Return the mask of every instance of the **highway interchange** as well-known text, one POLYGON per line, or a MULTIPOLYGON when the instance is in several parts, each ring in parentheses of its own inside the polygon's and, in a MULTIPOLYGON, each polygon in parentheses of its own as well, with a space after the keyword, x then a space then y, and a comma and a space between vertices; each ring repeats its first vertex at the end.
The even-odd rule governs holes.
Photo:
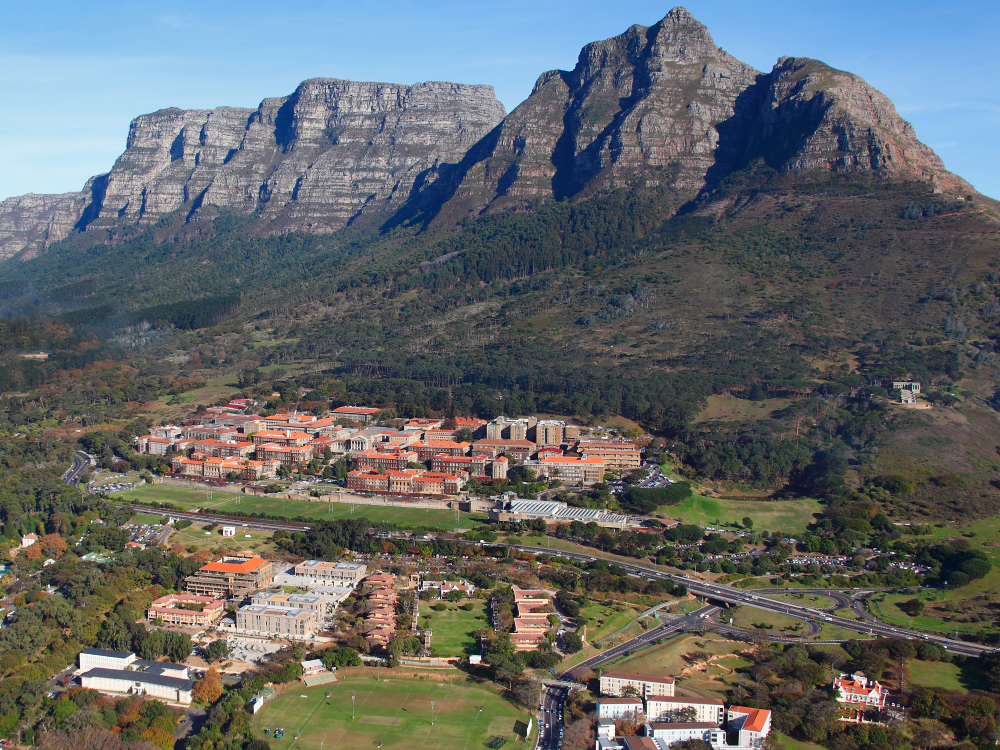
MULTIPOLYGON (((862 636, 920 639, 938 643, 952 653, 974 656, 996 649, 960 641, 937 634, 899 628, 880 622, 862 609, 860 599, 871 590, 859 590, 848 595, 823 589, 809 590, 792 590, 786 593, 815 593, 835 598, 836 608, 848 604, 865 620, 861 621, 841 617, 825 609, 769 598, 762 590, 744 590, 721 584, 706 582, 683 575, 668 573, 636 563, 616 561, 612 563, 618 565, 630 575, 650 579, 670 580, 677 584, 683 584, 690 593, 718 602, 746 606, 784 615, 809 623, 826 623, 857 632, 862 636)), ((599 558, 586 554, 521 545, 515 545, 519 550, 536 554, 546 554, 589 562, 599 558)), ((689 623, 691 615, 672 622, 689 623)), ((640 645, 637 638, 632 647, 640 645)), ((647 633, 639 638, 647 638, 651 633, 647 633)))

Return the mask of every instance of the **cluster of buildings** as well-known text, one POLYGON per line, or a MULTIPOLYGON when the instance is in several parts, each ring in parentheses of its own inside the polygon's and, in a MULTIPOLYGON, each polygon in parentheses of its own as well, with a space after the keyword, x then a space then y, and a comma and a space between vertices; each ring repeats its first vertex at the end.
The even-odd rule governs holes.
POLYGON ((395 607, 398 596, 395 587, 395 575, 383 572, 378 572, 364 579, 365 584, 372 587, 365 599, 373 606, 366 612, 364 620, 365 636, 369 646, 385 648, 394 636, 396 627, 396 611, 395 607))
POLYGON ((715 750, 756 750, 762 747, 771 729, 771 711, 732 705, 727 711, 722 700, 675 695, 675 680, 630 673, 607 671, 600 674, 600 696, 597 704, 599 721, 595 750, 609 750, 623 748, 627 750, 664 750, 675 743, 694 739, 706 742, 715 750), (643 720, 643 736, 616 737, 615 720, 643 720))
POLYGON ((302 640, 314 637, 333 615, 335 610, 364 578, 367 571, 366 565, 360 563, 307 560, 273 576, 270 587, 252 592, 249 596, 250 601, 236 611, 236 631, 243 635, 302 640), (293 589, 296 593, 287 592, 285 587, 293 589))
POLYGON ((134 653, 92 648, 86 648, 79 654, 79 674, 81 686, 105 693, 128 695, 144 695, 160 699, 167 702, 187 706, 192 702, 191 693, 195 684, 190 678, 188 668, 183 665, 138 659, 134 653))
POLYGON ((590 485, 603 481, 606 471, 626 471, 641 466, 641 452, 631 440, 581 436, 581 428, 555 420, 538 420, 534 417, 513 419, 501 416, 489 422, 475 418, 437 419, 413 419, 399 426, 371 426, 379 410, 367 407, 337 407, 321 418, 310 414, 276 414, 268 417, 246 413, 258 405, 250 399, 238 399, 223 407, 208 408, 198 425, 152 427, 149 434, 136 438, 135 447, 138 452, 171 457, 171 470, 180 476, 219 481, 232 477, 252 481, 275 475, 281 466, 299 468, 317 458, 335 455, 354 459, 357 468, 347 476, 347 487, 354 490, 404 494, 457 495, 469 480, 505 480, 511 467, 520 464, 543 480, 557 479, 569 485, 590 485))

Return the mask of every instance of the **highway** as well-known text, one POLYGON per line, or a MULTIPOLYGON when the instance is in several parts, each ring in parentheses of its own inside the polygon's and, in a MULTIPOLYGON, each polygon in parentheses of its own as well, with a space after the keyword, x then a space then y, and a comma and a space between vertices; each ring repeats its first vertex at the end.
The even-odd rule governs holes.
POLYGON ((87 454, 81 451, 74 451, 73 459, 71 467, 63 474, 62 481, 77 488, 81 476, 88 465, 91 457, 87 454))
POLYGON ((701 624, 705 624, 712 615, 719 611, 719 607, 711 606, 705 606, 691 613, 664 623, 628 641, 603 651, 588 659, 578 664, 562 675, 560 679, 570 679, 570 674, 578 670, 595 670, 604 664, 622 657, 639 648, 687 630, 695 629, 701 624))
POLYGON ((538 747, 544 750, 555 750, 561 745, 563 726, 562 720, 563 716, 562 706, 569 688, 555 685, 543 685, 540 700, 538 736, 538 747))
MULTIPOLYGON (((864 612, 864 622, 838 616, 823 609, 772 599, 757 590, 738 589, 727 585, 706 582, 683 575, 663 572, 637 563, 615 561, 610 562, 621 567, 629 574, 650 579, 670 580, 677 584, 683 584, 690 593, 725 603, 751 607, 791 617, 808 623, 829 624, 870 636, 926 640, 940 644, 952 653, 974 656, 997 650, 992 648, 956 640, 937 634, 898 628, 884 623, 864 612)), ((597 560, 599 556, 523 545, 511 545, 522 551, 553 556, 560 556, 587 562, 597 560)), ((838 591, 837 603, 853 603, 856 613, 860 608, 859 595, 866 592, 860 592, 849 598, 838 591)), ((813 590, 803 590, 830 596, 834 593, 827 590, 817 589, 813 590)), ((798 589, 783 593, 799 593, 798 589)), ((647 633, 639 638, 645 638, 651 634, 647 633)))

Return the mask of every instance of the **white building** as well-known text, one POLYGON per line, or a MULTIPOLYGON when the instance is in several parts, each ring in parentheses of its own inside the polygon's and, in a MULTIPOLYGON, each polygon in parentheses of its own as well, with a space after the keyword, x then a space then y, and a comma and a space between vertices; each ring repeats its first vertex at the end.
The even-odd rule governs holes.
POLYGON ((188 705, 192 702, 191 693, 195 683, 189 679, 188 668, 183 665, 137 659, 134 653, 94 649, 86 649, 80 654, 81 686, 104 693, 146 695, 182 705, 188 705))
POLYGON ((80 652, 79 657, 80 671, 98 668, 123 670, 137 660, 135 653, 93 648, 87 648, 80 652))
POLYGON ((770 710, 735 706, 730 706, 728 713, 728 727, 729 733, 739 731, 739 741, 737 746, 726 746, 743 750, 761 747, 771 728, 771 714, 770 710))
POLYGON ((866 675, 862 672, 857 672, 852 675, 842 674, 834 680, 833 687, 837 693, 836 700, 841 703, 881 707, 885 705, 886 699, 886 689, 876 681, 869 681, 866 675))
POLYGON ((623 696, 625 689, 630 687, 634 689, 640 697, 659 696, 674 696, 675 681, 671 678, 661 678, 631 673, 611 671, 603 671, 600 678, 600 694, 611 696, 623 696))
POLYGON ((681 712, 685 709, 694 709, 694 715, 691 720, 698 723, 711 722, 716 726, 721 725, 725 717, 725 709, 723 700, 714 699, 688 698, 690 697, 676 698, 659 696, 646 698, 646 717, 651 722, 679 722, 681 712))
POLYGON ((22 536, 20 544, 21 548, 26 548, 31 546, 37 542, 39 537, 36 534, 33 533, 22 536))
POLYGON ((714 722, 654 722, 645 724, 645 736, 656 740, 660 740, 668 746, 675 743, 695 739, 709 742, 712 732, 719 731, 719 725, 714 722))
POLYGON ((236 533, 236 526, 222 526, 222 537, 235 537, 236 533))
POLYGON ((607 697, 601 696, 597 702, 597 711, 599 719, 610 719, 614 720, 624 718, 634 718, 643 714, 643 704, 641 699, 633 697, 607 697))

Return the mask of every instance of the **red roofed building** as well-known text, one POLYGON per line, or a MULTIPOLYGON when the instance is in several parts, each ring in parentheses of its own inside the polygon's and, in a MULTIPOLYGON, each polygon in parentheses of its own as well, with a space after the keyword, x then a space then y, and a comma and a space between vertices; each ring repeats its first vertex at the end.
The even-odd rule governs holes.
POLYGON ((266 430, 252 435, 254 445, 273 444, 281 446, 304 446, 314 438, 309 433, 289 430, 266 430))
POLYGON ((743 748, 755 748, 763 746, 763 740, 768 736, 771 726, 771 712, 765 709, 751 708, 739 706, 730 706, 728 713, 728 730, 731 734, 734 730, 739 732, 739 738, 738 747, 743 748))
POLYGON ((360 451, 355 455, 359 466, 367 466, 376 469, 396 470, 397 471, 409 468, 409 463, 418 461, 418 453, 409 450, 396 453, 381 452, 374 449, 360 451))
POLYGON ((468 454, 471 444, 466 442, 434 441, 413 442, 408 449, 414 451, 419 455, 417 460, 422 461, 431 460, 435 455, 462 456, 468 454))
POLYGON ((185 578, 185 589, 193 594, 215 598, 237 597, 242 598, 256 590, 272 584, 276 570, 276 564, 257 557, 224 556, 221 560, 204 565, 196 574, 185 578))
POLYGON ((876 681, 869 681, 866 675, 862 672, 857 672, 852 675, 842 674, 834 680, 833 686, 837 693, 836 701, 843 703, 860 704, 870 706, 885 706, 886 694, 885 688, 876 681))
POLYGON ((269 443, 258 445, 255 452, 255 458, 259 461, 275 461, 279 463, 292 466, 306 464, 314 458, 312 448, 307 445, 299 446, 288 446, 269 443))

